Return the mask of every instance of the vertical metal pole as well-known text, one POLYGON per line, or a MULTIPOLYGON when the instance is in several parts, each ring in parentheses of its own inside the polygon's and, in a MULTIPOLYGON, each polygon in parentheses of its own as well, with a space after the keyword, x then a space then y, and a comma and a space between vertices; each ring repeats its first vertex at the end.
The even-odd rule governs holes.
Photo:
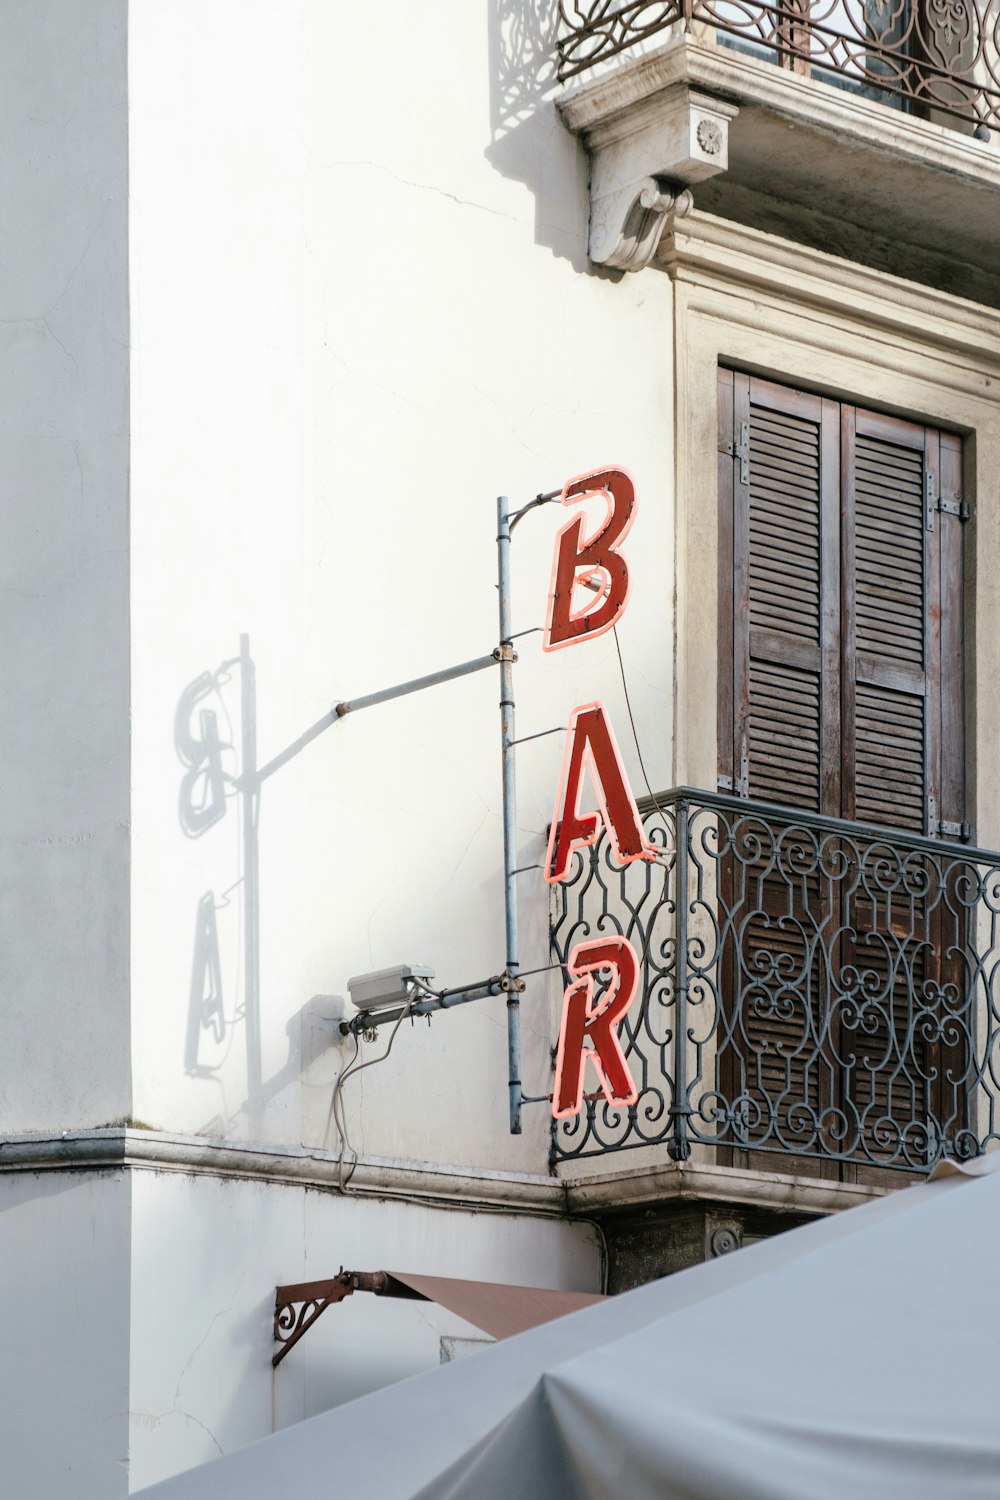
MULTIPOLYGON (((506 960, 505 969, 508 980, 515 980, 518 970, 517 894, 516 889, 516 848, 515 717, 511 629, 510 536, 507 496, 499 496, 497 503, 498 574, 501 696, 501 730, 506 960)), ((509 1126, 511 1134, 521 1134, 520 1025, 519 994, 511 988, 507 993, 509 1101, 509 1126)))
POLYGON ((690 1112, 687 1094, 687 1033, 686 1012, 688 988, 688 887, 689 813, 687 801, 680 799, 676 805, 676 900, 677 924, 676 963, 676 1019, 674 1043, 674 1074, 673 1137, 668 1144, 668 1154, 674 1160, 686 1160, 690 1155, 690 1144, 687 1137, 687 1122, 690 1112))
POLYGON ((250 654, 249 637, 243 633, 240 637, 241 703, 241 778, 243 874, 244 1018, 246 1047, 248 1112, 252 1122, 259 1117, 262 1077, 260 1011, 259 898, 259 861, 257 819, 260 793, 257 762, 255 668, 250 654))

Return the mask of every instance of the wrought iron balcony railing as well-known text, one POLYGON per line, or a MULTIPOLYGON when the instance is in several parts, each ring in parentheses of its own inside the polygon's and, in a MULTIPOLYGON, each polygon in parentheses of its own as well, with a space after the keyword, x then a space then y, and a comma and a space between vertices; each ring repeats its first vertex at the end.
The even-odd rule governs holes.
POLYGON ((557 1161, 658 1144, 677 1160, 704 1145, 720 1163, 792 1171, 794 1158, 827 1161, 826 1171, 857 1177, 860 1168, 926 1172, 941 1156, 973 1157, 1000 1134, 1000 854, 730 797, 682 789, 642 805, 650 840, 663 851, 661 861, 615 868, 606 836, 577 858, 571 878, 556 891, 552 943, 560 963, 587 936, 624 934, 642 956, 643 988, 620 1033, 640 1095, 632 1107, 610 1107, 601 1095, 589 1098, 581 1116, 555 1125, 552 1152, 557 1161))
POLYGON ((923 115, 942 113, 982 128, 978 133, 1000 125, 1000 0, 772 0, 569 0, 560 0, 560 77, 565 80, 620 53, 654 39, 666 41, 673 34, 704 35, 710 28, 724 41, 795 72, 825 78, 882 102, 923 115))

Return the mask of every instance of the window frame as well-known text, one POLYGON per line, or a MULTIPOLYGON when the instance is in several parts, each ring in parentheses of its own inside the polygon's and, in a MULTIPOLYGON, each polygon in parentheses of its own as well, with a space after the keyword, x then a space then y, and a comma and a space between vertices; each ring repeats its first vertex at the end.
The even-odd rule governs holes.
POLYGON ((717 777, 719 479, 717 371, 721 364, 950 431, 963 438, 962 497, 973 511, 966 532, 964 572, 966 814, 979 844, 1000 846, 1000 780, 976 772, 989 764, 1000 735, 1000 629, 1000 494, 1000 322, 972 304, 709 215, 696 214, 675 223, 661 250, 660 264, 673 281, 673 550, 666 564, 675 581, 671 647, 674 684, 671 784, 713 788, 717 777))
MULTIPOLYGON (((719 366, 719 785, 744 796, 807 807, 822 814, 933 836, 965 825, 963 530, 966 523, 960 511, 962 439, 934 427, 719 366), (806 477, 814 463, 817 585, 811 598, 807 575, 785 636, 783 602, 776 605, 776 635, 763 632, 754 624, 751 516, 754 438, 768 450, 787 442, 790 470, 806 477), (919 537, 920 661, 903 661, 879 601, 875 627, 865 620, 857 565, 859 504, 856 481, 865 470, 858 443, 876 448, 868 483, 883 484, 881 469, 897 453, 913 453, 921 469, 915 498, 912 472, 899 471, 902 495, 910 485, 910 560, 919 537), (788 762, 789 796, 754 789, 752 684, 755 666, 806 690, 814 678, 816 780, 809 796, 808 773, 796 788, 797 761, 808 767, 809 736, 788 762), (859 699, 866 688, 891 713, 920 702, 920 787, 917 802, 892 817, 892 795, 859 796, 859 775, 867 759, 869 777, 882 758, 890 759, 890 781, 907 769, 892 735, 870 734, 867 757, 858 731, 859 699), (811 613, 817 637, 812 643, 802 637, 803 606, 811 613)), ((776 522, 790 503, 799 512, 795 485, 771 512, 776 522)), ((777 475, 764 490, 757 523, 765 523, 777 475)), ((779 578, 795 578, 785 559, 774 558, 779 578)), ((777 709, 771 734, 779 734, 785 715, 777 709)), ((757 772, 766 786, 767 762, 756 761, 757 772)), ((899 623, 913 614, 904 604, 899 623)), ((785 775, 775 758, 779 786, 785 775)))

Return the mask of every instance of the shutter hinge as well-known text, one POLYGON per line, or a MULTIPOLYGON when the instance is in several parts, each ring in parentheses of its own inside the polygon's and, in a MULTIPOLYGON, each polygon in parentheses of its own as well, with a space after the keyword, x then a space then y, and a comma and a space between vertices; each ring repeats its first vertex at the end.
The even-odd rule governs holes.
POLYGON ((720 445, 719 451, 731 457, 737 458, 740 464, 739 479, 740 483, 745 485, 749 483, 749 420, 745 419, 739 423, 739 437, 736 443, 728 443, 720 445))
POLYGON ((725 791, 744 799, 749 799, 749 751, 747 731, 745 727, 741 730, 740 739, 739 766, 740 774, 738 778, 722 775, 717 776, 717 790, 725 791))
POLYGON ((928 831, 931 836, 941 836, 958 840, 967 843, 971 837, 971 825, 967 822, 938 819, 936 799, 932 795, 928 799, 928 831))
POLYGON ((967 502, 959 497, 947 498, 937 491, 936 477, 932 470, 926 470, 924 478, 925 486, 926 520, 926 528, 929 532, 934 528, 933 515, 938 513, 954 516, 963 521, 970 519, 970 508, 967 502))

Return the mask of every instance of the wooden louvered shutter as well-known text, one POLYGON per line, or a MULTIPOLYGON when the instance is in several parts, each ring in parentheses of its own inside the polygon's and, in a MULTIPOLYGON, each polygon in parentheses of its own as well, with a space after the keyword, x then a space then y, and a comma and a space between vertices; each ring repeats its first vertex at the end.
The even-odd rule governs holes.
MULTIPOLYGON (((844 488, 843 526, 844 598, 842 628, 844 741, 843 813, 849 818, 917 833, 938 834, 943 804, 958 833, 963 802, 961 529, 958 501, 959 440, 928 427, 843 407, 844 488), (948 489, 953 493, 952 514, 938 508, 948 489), (951 587, 945 611, 941 595, 951 587)), ((882 893, 870 879, 843 898, 844 960, 860 973, 869 1002, 864 1024, 849 1025, 841 1049, 849 1064, 844 1087, 862 1125, 864 1179, 879 1160, 892 1157, 909 1124, 942 1115, 942 1077, 960 1078, 965 1064, 959 1048, 935 1040, 926 997, 961 979, 953 933, 945 940, 946 911, 933 893, 928 903, 912 892, 882 893)))
POLYGON ((938 433, 920 426, 844 407, 843 414, 844 454, 844 602, 842 628, 844 737, 843 813, 847 818, 924 833, 939 801, 940 749, 940 573, 932 489, 934 475, 940 473, 938 433))
POLYGON ((839 812, 840 709, 838 675, 839 555, 839 409, 836 403, 733 372, 720 371, 721 409, 728 427, 721 446, 727 458, 722 513, 728 521, 722 546, 732 555, 732 591, 725 589, 722 672, 732 681, 731 691, 723 694, 720 732, 723 773, 744 796, 827 813, 839 812))
POLYGON ((720 373, 720 656, 719 763, 721 784, 752 798, 920 833, 958 833, 964 816, 962 616, 961 443, 948 434, 722 369, 720 373))
MULTIPOLYGON (((720 374, 720 784, 748 797, 908 832, 959 836, 964 813, 961 442, 954 436, 723 370, 720 374)), ((741 1165, 763 1163, 753 1146, 779 1147, 832 1109, 843 1110, 856 1161, 841 1170, 863 1176, 894 1156, 896 1137, 913 1122, 956 1113, 941 1080, 961 1079, 966 1062, 960 1046, 930 1040, 924 1011, 933 995, 961 984, 961 918, 953 916, 946 936, 942 906, 912 891, 906 899, 869 880, 828 889, 813 874, 795 881, 767 860, 769 819, 760 818, 760 868, 722 862, 720 893, 733 926, 722 963, 725 1018, 719 1038, 722 1093, 748 1111, 741 1165), (831 1006, 840 989, 859 985, 864 1004, 831 1006)))
MULTIPOLYGON (((733 372, 720 371, 720 500, 722 567, 733 580, 720 579, 720 763, 724 783, 744 796, 817 812, 839 811, 839 408, 835 403, 733 372)), ((800 1139, 806 1117, 819 1121, 832 1096, 836 1080, 821 1020, 823 979, 814 932, 829 918, 816 874, 791 883, 771 870, 767 852, 750 868, 728 860, 721 869, 723 898, 732 922, 722 966, 727 1018, 720 1054, 724 1093, 745 1112, 743 1166, 758 1164, 752 1147, 800 1139)), ((766 824, 760 825, 762 851, 769 848, 766 824)), ((744 825, 752 842, 756 825, 744 825)))

